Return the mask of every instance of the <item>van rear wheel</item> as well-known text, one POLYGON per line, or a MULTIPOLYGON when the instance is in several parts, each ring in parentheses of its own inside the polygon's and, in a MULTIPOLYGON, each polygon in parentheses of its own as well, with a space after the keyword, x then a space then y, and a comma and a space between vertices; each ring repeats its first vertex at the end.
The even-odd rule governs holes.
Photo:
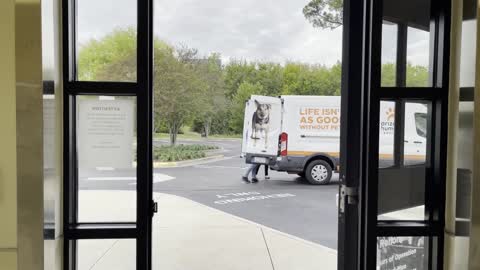
POLYGON ((316 185, 324 185, 329 183, 331 179, 332 175, 332 168, 329 163, 323 160, 312 160, 308 165, 306 169, 306 179, 307 179, 309 183, 316 185))

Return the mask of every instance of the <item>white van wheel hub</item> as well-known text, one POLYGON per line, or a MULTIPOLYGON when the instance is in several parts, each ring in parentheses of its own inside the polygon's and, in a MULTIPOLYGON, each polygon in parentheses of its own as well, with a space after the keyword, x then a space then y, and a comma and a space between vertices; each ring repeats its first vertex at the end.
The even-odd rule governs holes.
POLYGON ((321 182, 325 181, 328 177, 328 172, 327 168, 323 165, 322 164, 318 164, 314 166, 311 171, 312 178, 313 178, 317 181, 321 182))

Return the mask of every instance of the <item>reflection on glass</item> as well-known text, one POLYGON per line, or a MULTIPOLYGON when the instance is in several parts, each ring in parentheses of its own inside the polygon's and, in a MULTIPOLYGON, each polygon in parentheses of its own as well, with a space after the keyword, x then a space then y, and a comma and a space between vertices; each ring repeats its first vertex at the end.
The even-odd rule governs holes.
POLYGON ((427 104, 406 102, 405 105, 405 114, 404 143, 404 165, 415 165, 424 164, 426 160, 428 119, 429 113, 427 104))
MULTIPOLYGON (((429 131, 430 107, 428 103, 412 102, 404 102, 403 111, 403 123, 401 132, 397 136, 403 136, 403 149, 401 140, 399 147, 394 147, 394 131, 389 135, 384 137, 380 136, 379 145, 380 150, 388 150, 391 154, 393 161, 393 156, 397 157, 397 163, 391 162, 390 167, 386 166, 384 161, 379 160, 378 183, 378 220, 425 220, 425 194, 427 139, 429 131), (394 152, 398 149, 399 153, 394 152)), ((388 120, 385 115, 385 111, 394 111, 394 102, 383 102, 381 108, 380 127, 382 133, 382 127, 387 126, 388 120)), ((394 122, 390 125, 394 126, 394 122)))
POLYGON ((381 86, 386 87, 392 87, 396 85, 396 69, 397 61, 396 63, 397 49, 397 37, 398 27, 396 24, 386 21, 384 21, 382 25, 382 49, 381 62, 382 66, 381 73, 381 86))
POLYGON ((398 1, 392 0, 383 0, 383 20, 382 43, 382 75, 381 86, 418 87, 422 87, 429 86, 430 58, 430 0, 417 1, 413 0, 398 1), (397 67, 400 74, 396 74, 397 70, 395 69, 397 65, 402 65, 397 67))
POLYGON ((88 270, 92 269, 99 270, 136 270, 136 240, 132 239, 99 239, 97 240, 78 240, 76 244, 77 246, 77 270, 88 270))
POLYGON ((413 269, 420 270, 427 269, 428 265, 428 237, 377 237, 377 270, 384 270, 413 269))
POLYGON ((429 86, 429 71, 431 70, 429 66, 430 62, 430 32, 425 30, 412 27, 408 27, 407 57, 406 78, 406 87, 424 87, 429 86))
POLYGON ((79 96, 77 100, 77 140, 79 189, 78 194, 78 222, 124 222, 136 220, 136 180, 135 157, 136 153, 135 134, 136 130, 135 115, 136 98, 130 97, 79 96))
POLYGON ((394 143, 395 121, 395 102, 391 101, 380 101, 380 111, 379 134, 379 167, 382 168, 389 167, 394 165, 394 143))
POLYGON ((424 138, 426 138, 427 134, 426 132, 427 130, 427 115, 424 113, 415 113, 414 115, 417 133, 420 136, 424 138))
POLYGON ((137 35, 137 1, 131 0, 104 0, 100 1, 84 0, 77 0, 77 30, 77 64, 78 80, 83 81, 114 81, 127 82, 136 81, 137 35))

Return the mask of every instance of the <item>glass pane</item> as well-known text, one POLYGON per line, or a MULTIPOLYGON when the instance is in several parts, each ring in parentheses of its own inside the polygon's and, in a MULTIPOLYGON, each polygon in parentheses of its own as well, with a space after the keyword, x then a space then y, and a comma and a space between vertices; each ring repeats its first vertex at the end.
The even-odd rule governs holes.
POLYGON ((396 85, 396 68, 397 60, 396 62, 397 50, 397 36, 398 28, 397 24, 386 21, 384 21, 382 27, 382 49, 381 62, 382 66, 381 73, 381 87, 392 87, 396 85))
POLYGON ((393 86, 424 87, 429 86, 430 68, 430 0, 407 0, 403 1, 389 0, 383 0, 383 19, 382 42, 382 86, 393 86), (405 63, 405 66, 396 66, 403 63, 405 63), (404 70, 405 77, 402 76, 404 70), (398 75, 396 68, 398 68, 398 75))
POLYGON ((412 27, 408 27, 407 57, 406 78, 406 87, 425 87, 430 86, 429 81, 429 71, 431 70, 429 66, 430 62, 430 32, 424 29, 412 27))
MULTIPOLYGON (((394 147, 394 143, 388 148, 398 160, 397 163, 390 167, 381 167, 382 163, 379 162, 380 168, 378 174, 378 220, 425 220, 425 194, 427 150, 431 113, 430 105, 428 103, 414 102, 404 102, 402 115, 403 121, 400 132, 397 136, 403 136, 403 146, 394 147), (396 154, 397 149, 401 152, 396 154)), ((381 149, 388 149, 384 146, 388 142, 393 141, 395 129, 388 139, 380 137, 379 145, 381 149)), ((381 107, 381 114, 385 114, 384 111, 391 109, 385 105, 381 107)), ((380 129, 385 120, 381 118, 380 129)))
POLYGON ((427 140, 430 113, 429 111, 428 104, 405 102, 404 127, 404 165, 414 165, 425 164, 426 160, 427 140))
POLYGON ((102 239, 96 240, 77 240, 77 270, 88 270, 92 269, 97 270, 132 270, 136 269, 136 239, 102 239))
POLYGON ((77 100, 77 133, 78 175, 79 186, 78 195, 78 222, 131 222, 136 220, 136 167, 135 163, 136 151, 136 98, 132 97, 80 96, 77 100))
POLYGON ((394 165, 394 142, 395 120, 395 102, 391 101, 381 101, 380 105, 379 142, 379 167, 384 168, 389 167, 394 165))
POLYGON ((418 270, 428 269, 428 237, 377 237, 377 270, 398 270, 402 269, 407 270, 411 270, 415 269, 418 270))
POLYGON ((136 81, 137 33, 137 0, 104 0, 100 1, 84 0, 77 0, 77 41, 77 79, 81 81, 119 81, 124 82, 136 81))

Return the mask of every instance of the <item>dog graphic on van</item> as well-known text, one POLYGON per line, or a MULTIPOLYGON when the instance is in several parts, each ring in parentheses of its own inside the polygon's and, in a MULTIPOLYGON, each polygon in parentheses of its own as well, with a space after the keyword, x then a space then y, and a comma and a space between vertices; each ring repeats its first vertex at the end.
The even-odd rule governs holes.
POLYGON ((271 104, 263 104, 254 99, 257 108, 253 115, 252 120, 252 133, 251 137, 254 141, 254 147, 256 144, 257 140, 264 139, 265 145, 265 149, 267 149, 268 141, 268 136, 270 121, 270 116, 271 104))

